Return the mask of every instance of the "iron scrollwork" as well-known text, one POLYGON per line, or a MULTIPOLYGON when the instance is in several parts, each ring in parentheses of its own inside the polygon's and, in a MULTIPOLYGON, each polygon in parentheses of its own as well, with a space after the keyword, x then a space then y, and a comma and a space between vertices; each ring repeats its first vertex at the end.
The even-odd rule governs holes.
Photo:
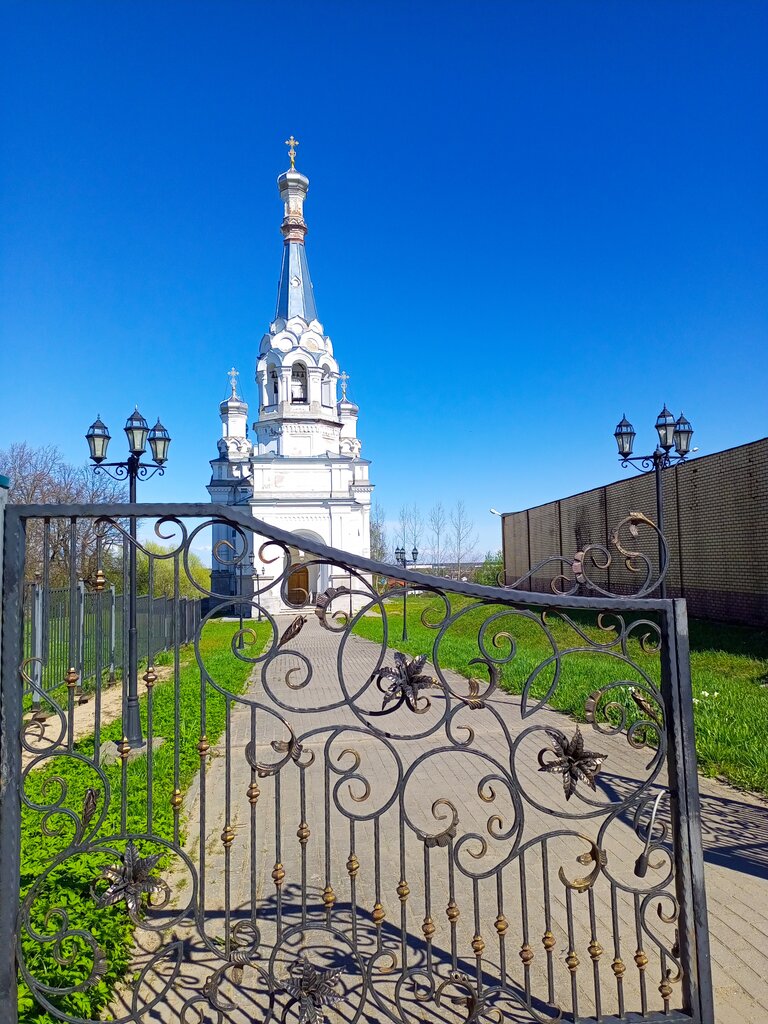
MULTIPOLYGON (((135 985, 113 995, 109 1011, 119 1022, 138 1022, 157 1005, 187 1024, 224 1023, 246 1005, 273 1024, 422 1020, 435 1024, 456 1013, 468 1024, 498 1024, 509 1015, 543 1024, 596 1011, 581 1004, 585 967, 602 1009, 631 996, 655 970, 661 1006, 656 1021, 668 1012, 692 959, 673 939, 678 912, 676 835, 669 819, 665 777, 669 708, 656 677, 666 632, 641 598, 654 590, 648 559, 621 538, 653 523, 633 512, 610 538, 629 570, 644 576, 636 596, 617 604, 589 576, 613 556, 593 545, 569 559, 551 595, 511 595, 508 588, 479 588, 349 558, 221 508, 193 528, 171 510, 156 517, 155 534, 173 542, 159 554, 129 536, 115 516, 100 515, 100 529, 143 552, 152 567, 167 559, 174 568, 176 606, 179 575, 207 602, 188 655, 195 679, 196 735, 180 725, 181 671, 174 665, 169 692, 175 731, 165 738, 176 768, 169 800, 175 823, 170 836, 148 804, 148 833, 132 830, 125 815, 116 835, 102 834, 127 802, 127 751, 119 744, 120 784, 113 787, 93 745, 72 742, 73 705, 48 695, 58 729, 25 722, 26 779, 45 768, 47 789, 30 785, 25 807, 39 818, 41 835, 59 836, 51 871, 79 856, 99 865, 90 889, 95 910, 129 919, 135 927, 135 985), (207 529, 234 528, 241 541, 222 543, 221 560, 237 579, 248 550, 273 571, 256 594, 220 594, 192 574, 189 555, 207 529), (595 673, 579 726, 554 710, 575 659, 595 673), (202 642, 210 623, 246 599, 252 614, 220 655, 202 642), (298 566, 314 573, 319 587, 287 615, 288 581, 298 566), (599 969, 604 950, 627 941, 627 920, 638 951, 626 962, 616 953, 610 985, 599 969), (50 768, 60 757, 89 768, 88 784, 69 790, 69 773, 50 768), (411 641, 394 639, 404 585, 409 594, 411 641), (177 764, 191 753, 199 767, 187 792, 177 764), (602 609, 575 596, 580 585, 605 597, 602 609), (236 688, 223 667, 239 666, 243 683, 236 688), (217 715, 222 734, 208 737, 217 715), (156 945, 139 955, 148 934, 156 945)), ((76 987, 53 992, 19 952, 22 974, 35 998, 59 1020, 80 1021, 58 998, 96 986, 109 965, 97 938, 59 908, 44 907, 45 887, 37 881, 25 896, 21 930, 59 953, 74 936, 90 949, 90 965, 76 987)), ((147 669, 146 718, 163 682, 147 669)))

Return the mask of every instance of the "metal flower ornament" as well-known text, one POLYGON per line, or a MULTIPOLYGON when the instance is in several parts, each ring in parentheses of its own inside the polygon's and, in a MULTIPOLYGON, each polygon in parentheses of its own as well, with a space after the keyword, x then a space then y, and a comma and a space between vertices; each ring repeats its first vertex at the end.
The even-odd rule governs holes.
POLYGON ((144 894, 150 899, 154 895, 161 892, 164 896, 164 903, 169 897, 169 890, 167 884, 152 873, 163 854, 156 854, 141 858, 133 840, 129 840, 120 863, 106 868, 102 871, 100 878, 110 883, 106 890, 99 894, 93 893, 98 907, 103 908, 124 900, 131 915, 137 917, 141 907, 141 899, 144 894))
POLYGON ((386 667, 379 669, 377 676, 377 686, 383 695, 382 710, 370 714, 380 715, 394 712, 405 703, 412 712, 422 714, 429 710, 431 703, 429 698, 418 696, 421 690, 439 687, 436 680, 422 671, 427 661, 426 654, 410 659, 400 651, 394 654, 395 664, 394 668, 386 667), (393 701, 397 702, 391 707, 387 706, 393 701))
POLYGON ((561 731, 547 728, 545 732, 554 741, 554 748, 545 748, 540 751, 538 757, 539 771, 562 774, 565 799, 569 801, 576 791, 577 783, 583 780, 592 790, 596 792, 595 777, 608 755, 585 750, 583 737, 578 725, 574 735, 570 740, 561 731), (554 753, 554 758, 546 758, 554 753))
POLYGON ((284 989, 298 1006, 299 1015, 298 1024, 322 1024, 326 1017, 325 1007, 333 1005, 343 999, 343 994, 337 990, 338 981, 342 973, 342 969, 321 969, 312 964, 306 956, 302 955, 290 966, 290 976, 283 984, 284 989))

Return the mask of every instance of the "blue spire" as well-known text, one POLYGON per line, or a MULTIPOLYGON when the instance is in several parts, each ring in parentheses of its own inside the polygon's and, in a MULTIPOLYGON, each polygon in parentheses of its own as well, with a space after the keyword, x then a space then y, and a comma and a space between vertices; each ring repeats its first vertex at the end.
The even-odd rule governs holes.
POLYGON ((309 322, 318 318, 304 242, 307 229, 303 216, 303 205, 309 186, 309 179, 292 168, 278 177, 278 186, 285 205, 285 214, 281 229, 284 236, 284 246, 277 300, 276 317, 287 319, 298 316, 309 322))

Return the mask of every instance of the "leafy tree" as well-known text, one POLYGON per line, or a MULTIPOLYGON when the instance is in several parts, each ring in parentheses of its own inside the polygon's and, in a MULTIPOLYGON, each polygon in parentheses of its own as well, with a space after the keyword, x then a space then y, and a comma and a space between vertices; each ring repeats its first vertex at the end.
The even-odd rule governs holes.
POLYGON ((502 551, 500 550, 494 552, 490 550, 486 552, 484 563, 477 570, 475 576, 476 582, 484 585, 493 586, 499 585, 500 574, 504 569, 502 551))
MULTIPOLYGON (((142 546, 150 553, 149 557, 140 550, 137 559, 137 594, 149 594, 149 564, 151 559, 153 572, 152 591, 154 596, 173 596, 174 588, 174 558, 152 557, 165 555, 174 550, 173 546, 165 546, 153 541, 142 542, 142 546)), ((197 555, 190 551, 187 558, 189 576, 185 569, 183 558, 179 559, 179 596, 198 598, 204 595, 194 586, 189 577, 206 590, 210 590, 211 572, 197 555)), ((247 562, 243 572, 250 571, 247 562)))

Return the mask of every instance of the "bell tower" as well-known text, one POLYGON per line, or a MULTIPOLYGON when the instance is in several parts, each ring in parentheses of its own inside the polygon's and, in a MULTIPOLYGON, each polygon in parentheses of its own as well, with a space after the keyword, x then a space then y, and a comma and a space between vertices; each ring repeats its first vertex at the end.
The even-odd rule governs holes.
MULTIPOLYGON (((310 180, 295 168, 297 139, 288 139, 291 166, 276 179, 284 213, 280 230, 283 240, 275 317, 260 341, 255 376, 259 407, 251 441, 247 434, 247 407, 237 393, 235 370, 230 372, 232 394, 220 406, 223 432, 208 493, 223 494, 225 480, 231 503, 247 501, 255 517, 284 529, 364 557, 370 555, 370 505, 373 486, 369 480, 369 461, 361 457, 361 443, 357 435, 358 406, 348 398, 349 375, 340 371, 331 340, 320 323, 306 252, 307 225, 303 214, 310 180)), ((298 591, 309 594, 309 603, 333 582, 330 568, 314 566, 298 591)), ((265 590, 263 606, 273 612, 291 611, 298 605, 284 602, 276 590, 265 590)), ((266 573, 265 584, 280 570, 269 565, 259 567, 266 573)))

